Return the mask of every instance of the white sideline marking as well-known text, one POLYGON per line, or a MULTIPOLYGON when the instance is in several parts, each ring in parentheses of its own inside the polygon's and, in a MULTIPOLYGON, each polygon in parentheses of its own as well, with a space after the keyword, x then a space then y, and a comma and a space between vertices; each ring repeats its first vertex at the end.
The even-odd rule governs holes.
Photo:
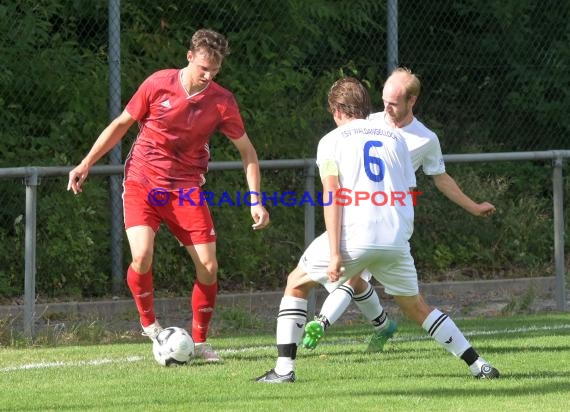
MULTIPOLYGON (((570 330, 570 324, 560 324, 562 325, 550 326, 533 326, 521 328, 507 329, 501 330, 499 329, 482 331, 484 330, 464 332, 466 337, 521 333, 529 332, 542 331, 570 330)), ((366 335, 366 337, 362 339, 336 339, 332 341, 324 341, 318 344, 322 346, 344 344, 357 344, 365 342, 369 339, 369 335, 366 335)), ((408 342, 434 339, 426 333, 425 335, 401 336, 396 336, 389 341, 393 342, 408 342)), ((248 347, 237 349, 227 349, 218 351, 222 354, 225 353, 230 354, 248 352, 255 350, 266 349, 275 349, 274 345, 270 346, 264 346, 248 347)))
MULTIPOLYGON (((106 364, 113 364, 139 362, 147 358, 141 356, 132 356, 124 358, 111 359, 105 358, 86 361, 66 362, 52 362, 34 363, 17 366, 2 368, 0 372, 8 372, 26 370, 49 368, 77 366, 96 366, 106 364)), ((500 330, 472 331, 463 333, 466 336, 482 336, 521 333, 540 331, 570 330, 570 324, 562 324, 554 326, 534 326, 500 330)), ((260 350, 270 350, 276 347, 272 345, 270 346, 258 346, 246 347, 238 349, 225 349, 217 351, 221 354, 231 354, 249 352, 260 350)), ((396 337, 391 341, 402 341, 400 342, 433 339, 428 335, 420 336, 396 337)), ((362 343, 362 340, 341 340, 345 343, 362 343)), ((320 345, 337 344, 342 341, 336 340, 330 343, 324 342, 320 345)))
POLYGON ((113 359, 96 359, 88 361, 66 362, 59 361, 57 362, 47 362, 26 364, 18 366, 4 368, 0 369, 0 372, 9 372, 19 370, 39 369, 48 368, 60 367, 79 366, 96 366, 105 364, 126 363, 137 362, 146 358, 139 356, 130 356, 132 357, 113 359))
MULTIPOLYGON (((483 336, 505 334, 524 333, 528 332, 543 331, 550 331, 565 330, 570 329, 570 324, 560 324, 562 325, 550 326, 534 326, 517 328, 500 330, 499 329, 493 330, 485 330, 463 332, 466 337, 475 336, 483 336)), ((405 341, 422 340, 433 339, 428 335, 422 335, 424 336, 419 336, 395 338, 392 340, 399 341, 405 341)))

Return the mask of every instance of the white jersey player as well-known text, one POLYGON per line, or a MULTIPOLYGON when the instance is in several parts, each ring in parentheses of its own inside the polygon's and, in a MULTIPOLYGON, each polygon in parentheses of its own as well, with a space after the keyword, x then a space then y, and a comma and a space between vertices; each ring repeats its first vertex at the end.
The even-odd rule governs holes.
MULTIPOLYGON (((495 212, 495 207, 487 202, 477 203, 464 194, 453 178, 446 173, 440 144, 436 134, 419 121, 413 114, 413 108, 419 95, 421 86, 418 78, 407 69, 399 68, 392 73, 384 85, 383 92, 384 111, 370 115, 369 120, 380 121, 401 133, 407 144, 415 170, 421 167, 426 175, 432 176, 435 186, 449 199, 475 216, 489 216, 495 212)), ((393 335, 396 330, 396 324, 389 320, 373 287, 368 282, 372 276, 365 271, 360 278, 354 277, 330 294, 324 302, 317 319, 325 329, 335 322, 348 307, 352 299, 375 329, 367 351, 374 352, 381 351, 386 343, 393 335)), ((407 308, 406 315, 419 323, 429 308, 425 303, 418 306, 414 304, 407 308)), ((315 348, 318 341, 307 335, 302 344, 308 348, 315 348)))
MULTIPOLYGON (((453 178, 446 173, 440 144, 436 134, 429 129, 414 116, 413 109, 419 95, 421 86, 419 79, 406 68, 398 68, 389 77, 384 85, 382 99, 386 110, 368 116, 371 121, 380 121, 401 133, 407 144, 415 170, 422 167, 424 174, 432 176, 437 188, 448 198, 475 216, 488 216, 495 212, 495 207, 487 202, 477 203, 464 194, 453 178)), ((331 293, 326 299, 316 320, 324 330, 337 320, 353 300, 375 329, 367 351, 374 352, 380 351, 397 330, 396 323, 388 318, 380 303, 377 293, 369 283, 371 275, 365 270, 361 277, 354 277, 331 293)), ((420 296, 414 299, 396 298, 405 315, 419 325, 425 328, 426 317, 433 313, 434 309, 428 306, 420 296)), ((490 374, 482 373, 477 364, 472 364, 474 357, 467 353, 463 357, 474 375, 480 377, 494 377, 494 372, 490 374)), ((307 333, 302 344, 309 349, 315 348, 323 333, 313 334, 307 333)), ((446 349, 451 350, 444 342, 440 342, 446 349)), ((311 328, 311 323, 306 327, 311 328)))
POLYGON ((408 242, 413 230, 413 219, 414 211, 412 202, 405 199, 394 203, 393 207, 377 207, 384 199, 372 196, 375 193, 386 193, 385 198, 393 198, 395 193, 408 193, 409 189, 416 186, 415 175, 407 147, 400 134, 380 121, 371 122, 364 119, 355 119, 341 126, 324 136, 319 143, 317 151, 317 164, 321 173, 326 173, 330 164, 338 169, 339 192, 348 195, 348 201, 342 198, 337 201, 343 205, 341 224, 341 242, 354 248, 371 248, 385 246, 392 248, 408 247, 408 242), (393 229, 398 226, 403 228, 397 231, 393 229))
MULTIPOLYGON (((328 97, 329 107, 338 128, 324 137, 319 144, 317 157, 324 193, 334 193, 332 201, 324 206, 326 232, 313 241, 303 255, 296 269, 289 274, 286 289, 279 308, 276 334, 278 357, 274 368, 257 378, 257 382, 276 383, 294 382, 296 378, 294 370, 298 344, 302 339, 307 313, 307 298, 310 290, 319 284, 332 291, 346 279, 356 276, 364 269, 368 269, 384 286, 386 291, 394 296, 398 303, 423 302, 418 291, 417 276, 408 242, 413 226, 413 203, 402 201, 400 194, 416 184, 409 154, 396 130, 383 127, 382 123, 364 120, 369 114, 370 99, 364 86, 354 78, 343 78, 332 86, 328 97), (342 202, 341 192, 351 194, 350 202, 342 202), (399 197, 391 197, 393 202, 383 201, 396 192, 399 197)), ((449 317, 435 309, 424 317, 422 326, 439 342, 446 341, 448 350, 468 362, 473 374, 479 377, 498 377, 498 371, 481 358, 449 317)), ((306 324, 305 332, 317 340, 324 332, 323 325, 315 320, 306 324)))
MULTIPOLYGON (((321 139, 317 152, 317 162, 321 175, 329 173, 338 178, 338 188, 333 199, 340 207, 340 248, 343 270, 338 280, 330 281, 327 271, 331 257, 329 247, 329 230, 313 241, 302 257, 300 263, 313 281, 321 283, 331 292, 347 279, 359 273, 368 266, 372 272, 376 268, 379 255, 385 263, 388 250, 398 251, 394 256, 409 256, 410 249, 409 240, 413 232, 414 200, 411 189, 415 184, 415 176, 409 153, 401 135, 381 122, 373 122, 357 118, 340 126, 321 139)), ((395 276, 416 275, 410 259, 402 272, 396 271, 395 276)), ((385 268, 384 276, 391 275, 385 268)))

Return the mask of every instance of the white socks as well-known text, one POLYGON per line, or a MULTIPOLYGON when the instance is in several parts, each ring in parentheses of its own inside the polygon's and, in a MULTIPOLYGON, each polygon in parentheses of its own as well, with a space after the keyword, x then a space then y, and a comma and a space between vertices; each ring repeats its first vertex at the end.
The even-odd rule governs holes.
POLYGON ((328 295, 324 302, 318 318, 322 319, 325 329, 329 326, 336 322, 349 306, 352 298, 366 319, 371 322, 375 329, 381 329, 387 325, 387 317, 380 303, 378 295, 370 283, 365 292, 357 295, 354 294, 354 290, 349 284, 343 284, 328 295))
POLYGON ((323 305, 319 314, 319 318, 324 317, 329 324, 323 325, 325 328, 336 322, 349 306, 354 294, 353 288, 349 285, 343 284, 328 295, 323 303, 323 305))
POLYGON ((462 355, 471 346, 462 333, 449 316, 436 309, 434 309, 423 322, 422 327, 444 348, 451 353, 458 357, 462 355))
POLYGON ((373 327, 377 330, 383 329, 387 324, 387 316, 383 308, 380 303, 379 297, 375 290, 369 282, 366 291, 361 294, 353 296, 355 303, 368 321, 372 323, 373 327))
POLYGON ((307 300, 290 296, 283 296, 280 306, 279 313, 277 319, 276 340, 278 351, 278 356, 275 368, 275 372, 280 375, 284 375, 294 370, 297 346, 301 341, 304 331, 307 313, 307 300))

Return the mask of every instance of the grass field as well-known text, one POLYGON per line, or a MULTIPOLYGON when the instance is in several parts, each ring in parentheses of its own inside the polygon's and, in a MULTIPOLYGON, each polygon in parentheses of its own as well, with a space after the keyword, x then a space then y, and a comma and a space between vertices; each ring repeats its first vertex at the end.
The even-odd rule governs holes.
POLYGON ((476 350, 502 372, 501 379, 488 381, 472 379, 464 362, 447 353, 414 324, 402 322, 398 336, 388 343, 383 354, 368 354, 364 352, 369 331, 367 326, 331 328, 321 345, 314 351, 299 349, 297 364, 297 381, 293 384, 272 385, 257 383, 251 380, 274 366, 276 353, 273 334, 218 337, 210 341, 224 357, 224 364, 207 364, 196 361, 187 366, 168 368, 161 367, 152 359, 150 342, 119 344, 22 348, 0 348, 0 411, 328 411, 529 411, 570 411, 570 313, 495 318, 456 320, 476 350))

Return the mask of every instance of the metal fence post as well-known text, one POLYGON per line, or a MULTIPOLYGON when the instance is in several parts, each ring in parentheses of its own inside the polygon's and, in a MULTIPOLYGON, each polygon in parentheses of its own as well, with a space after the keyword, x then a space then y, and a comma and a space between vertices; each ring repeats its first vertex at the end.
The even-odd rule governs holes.
MULTIPOLYGON (((315 207, 311 205, 306 202, 304 208, 304 215, 305 231, 304 240, 305 248, 308 247, 315 237, 315 207)), ((312 162, 306 165, 305 170, 306 175, 305 178, 305 190, 311 197, 311 199, 315 199, 315 166, 312 162)))
POLYGON ((35 299, 36 271, 36 239, 37 195, 38 175, 36 168, 31 168, 31 174, 25 178, 26 190, 25 230, 25 268, 24 291, 24 336, 31 340, 34 336, 35 299))
POLYGON ((563 157, 559 154, 553 159, 553 172, 552 176, 553 184, 553 208, 554 230, 554 255, 556 286, 556 304, 559 311, 567 311, 565 276, 564 247, 564 217, 563 198, 564 194, 563 179, 563 157))
MULTIPOLYGON (((122 255, 123 229, 122 206, 122 176, 118 175, 111 175, 109 179, 110 191, 111 229, 111 260, 112 294, 119 294, 123 286, 123 268, 122 255)), ((108 7, 109 26, 108 31, 109 53, 109 115, 111 119, 116 118, 121 112, 121 96, 120 33, 120 0, 109 0, 108 7)), ((118 165, 122 164, 121 142, 119 142, 109 153, 110 165, 118 165)))
POLYGON ((398 38, 398 0, 387 0, 387 18, 386 33, 387 65, 387 73, 390 74, 394 69, 398 67, 399 61, 398 38))
MULTIPOLYGON (((304 206, 304 241, 305 247, 306 249, 315 237, 315 205, 311 205, 307 201, 304 206)), ((311 199, 315 200, 315 171, 316 167, 314 162, 308 162, 305 167, 305 192, 311 195, 311 199)), ((313 288, 308 295, 307 319, 311 319, 314 317, 316 310, 316 300, 315 291, 313 288)))

